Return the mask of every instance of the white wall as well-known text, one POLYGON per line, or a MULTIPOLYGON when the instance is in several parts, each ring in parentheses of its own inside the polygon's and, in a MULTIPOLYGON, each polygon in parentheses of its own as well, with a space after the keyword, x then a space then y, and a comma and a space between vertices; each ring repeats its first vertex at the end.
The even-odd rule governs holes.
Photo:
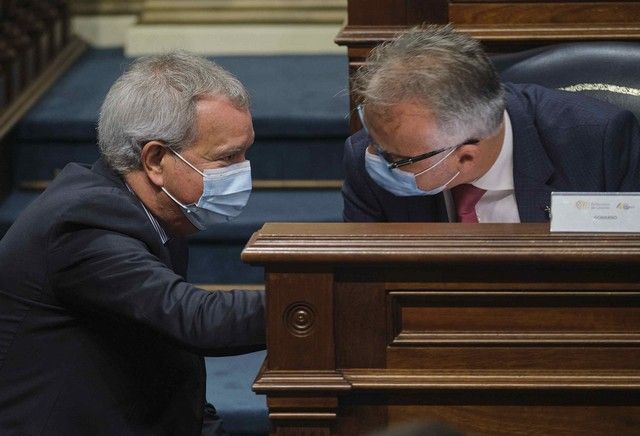
POLYGON ((137 24, 135 15, 111 15, 89 16, 74 16, 72 20, 73 31, 93 46, 101 48, 116 47, 124 47, 126 55, 133 56, 157 53, 175 49, 183 49, 207 55, 222 55, 241 54, 248 55, 346 53, 346 48, 337 46, 333 41, 342 26, 333 24, 233 24, 189 25, 164 24, 137 24))

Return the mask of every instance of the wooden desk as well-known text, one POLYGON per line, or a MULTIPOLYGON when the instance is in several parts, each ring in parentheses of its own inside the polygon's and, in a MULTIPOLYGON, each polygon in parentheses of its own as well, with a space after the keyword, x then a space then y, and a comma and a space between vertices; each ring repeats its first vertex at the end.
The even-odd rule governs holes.
POLYGON ((255 392, 266 393, 274 435, 357 435, 388 424, 427 418, 443 420, 473 434, 512 435, 637 434, 640 424, 640 235, 549 234, 547 225, 425 224, 267 224, 251 238, 241 257, 247 262, 265 266, 268 314, 268 357, 254 385, 255 392))

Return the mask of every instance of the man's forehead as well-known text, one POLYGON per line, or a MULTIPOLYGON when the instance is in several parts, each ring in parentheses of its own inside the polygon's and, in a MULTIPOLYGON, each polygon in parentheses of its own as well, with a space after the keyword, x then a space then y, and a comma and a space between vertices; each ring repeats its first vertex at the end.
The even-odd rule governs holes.
POLYGON ((436 127, 435 118, 431 110, 423 105, 411 102, 403 102, 392 105, 366 107, 365 117, 368 124, 375 126, 379 130, 383 129, 389 133, 393 133, 402 128, 416 126, 431 129, 436 127))
POLYGON ((381 121, 390 121, 402 117, 433 117, 433 112, 428 105, 414 100, 407 100, 389 104, 365 104, 365 113, 368 117, 369 115, 381 121))
POLYGON ((209 98, 198 102, 198 109, 196 125, 196 138, 194 144, 200 155, 211 160, 246 150, 253 142, 254 134, 251 115, 247 108, 239 108, 225 98, 219 99, 209 98))
POLYGON ((382 144, 394 149, 403 142, 410 146, 434 141, 440 136, 436 121, 429 109, 422 105, 411 102, 406 102, 393 105, 366 107, 369 112, 365 117, 372 137, 382 144))

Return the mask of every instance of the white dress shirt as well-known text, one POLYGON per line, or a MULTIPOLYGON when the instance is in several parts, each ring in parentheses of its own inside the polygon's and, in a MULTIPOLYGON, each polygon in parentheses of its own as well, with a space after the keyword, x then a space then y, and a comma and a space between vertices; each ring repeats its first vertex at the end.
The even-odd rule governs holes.
MULTIPOLYGON (((513 168, 513 132, 509 116, 506 109, 504 115, 505 134, 499 155, 490 169, 482 176, 471 184, 487 191, 478 202, 475 208, 479 223, 519 223, 520 219, 516 202, 514 191, 513 168)), ((456 221, 456 215, 451 194, 447 191, 445 198, 450 221, 456 221)))

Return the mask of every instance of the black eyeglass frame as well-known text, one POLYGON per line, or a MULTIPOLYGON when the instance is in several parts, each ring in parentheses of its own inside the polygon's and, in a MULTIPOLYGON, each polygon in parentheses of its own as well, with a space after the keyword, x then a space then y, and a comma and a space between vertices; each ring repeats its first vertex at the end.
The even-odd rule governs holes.
MULTIPOLYGON (((391 158, 390 154, 383 150, 380 145, 374 142, 371 143, 377 154, 383 157, 387 161, 389 170, 408 165, 424 160, 448 150, 454 149, 469 144, 478 144, 480 141, 474 138, 470 138, 462 143, 452 146, 438 149, 412 157, 406 157, 393 161, 391 158)), ((356 108, 360 121, 365 131, 369 134, 368 128, 364 120, 364 105, 359 103, 356 108)))

